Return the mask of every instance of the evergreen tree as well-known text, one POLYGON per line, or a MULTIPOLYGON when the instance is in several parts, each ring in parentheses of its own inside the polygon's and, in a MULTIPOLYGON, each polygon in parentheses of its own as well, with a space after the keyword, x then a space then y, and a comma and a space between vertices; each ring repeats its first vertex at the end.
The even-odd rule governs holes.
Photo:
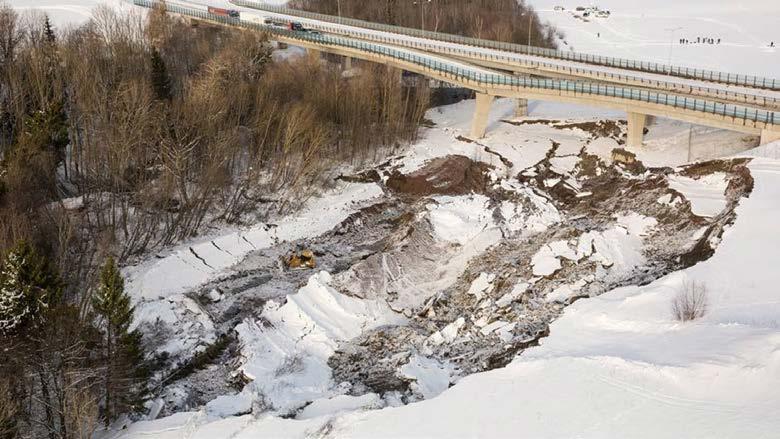
POLYGON ((128 411, 140 410, 145 394, 144 388, 148 373, 144 363, 140 332, 128 330, 133 319, 134 309, 131 305, 130 299, 124 290, 124 281, 113 258, 109 258, 101 271, 100 283, 92 299, 92 306, 100 321, 100 327, 103 331, 103 342, 106 364, 106 370, 104 380, 104 417, 107 426, 118 414, 128 411))
POLYGON ((62 155, 69 142, 67 114, 62 101, 56 100, 49 103, 46 107, 41 110, 36 112, 25 119, 25 131, 26 139, 32 144, 37 146, 43 150, 48 150, 54 152, 58 157, 62 155))
POLYGON ((151 80, 154 93, 157 99, 162 100, 170 100, 172 97, 171 85, 166 65, 159 52, 155 47, 152 47, 151 60, 151 80))
POLYGON ((59 300, 62 287, 59 277, 45 258, 41 257, 28 243, 21 241, 8 254, 0 267, 0 335, 11 335, 19 332, 26 327, 40 322, 49 306, 59 300))
POLYGON ((47 42, 53 44, 56 40, 56 36, 50 21, 48 15, 45 16, 44 27, 44 34, 47 42))

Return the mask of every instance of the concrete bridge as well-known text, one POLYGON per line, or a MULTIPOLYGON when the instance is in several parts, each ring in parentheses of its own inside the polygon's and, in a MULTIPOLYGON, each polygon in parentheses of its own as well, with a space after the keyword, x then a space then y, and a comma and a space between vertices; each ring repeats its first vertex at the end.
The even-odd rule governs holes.
MULTIPOLYGON (((392 44, 333 34, 292 31, 263 23, 263 16, 242 11, 240 19, 217 16, 195 6, 165 4, 167 11, 191 18, 220 24, 267 32, 276 40, 305 48, 383 64, 474 90, 477 94, 476 108, 471 133, 474 138, 484 137, 490 105, 495 97, 517 97, 519 115, 524 115, 523 108, 527 108, 527 99, 545 100, 606 107, 625 111, 628 115, 628 130, 627 143, 629 147, 641 147, 647 115, 671 118, 697 124, 728 129, 760 136, 762 144, 780 138, 780 114, 774 111, 773 97, 766 94, 774 91, 772 80, 768 91, 744 79, 738 80, 749 85, 724 85, 735 89, 726 91, 723 84, 713 81, 719 87, 697 87, 697 93, 722 93, 717 97, 693 93, 671 92, 667 87, 681 87, 680 81, 661 81, 668 85, 645 82, 645 87, 629 86, 629 81, 636 81, 638 77, 632 74, 622 75, 627 79, 615 80, 613 73, 608 73, 614 80, 604 81, 567 79, 565 75, 555 78, 541 78, 527 75, 517 76, 514 71, 524 72, 511 62, 490 68, 470 61, 459 48, 456 56, 451 53, 434 53, 404 44, 392 44), (768 101, 743 102, 751 96, 768 98, 768 101), (711 88, 713 92, 700 92, 706 88, 711 88), (732 93, 733 98, 723 93, 732 93)), ((151 7, 158 4, 151 0, 133 0, 137 5, 151 7)), ((585 74, 569 75, 581 79, 585 74)), ((677 79, 691 81, 690 77, 677 79)))
POLYGON ((780 80, 673 66, 526 46, 381 24, 302 11, 279 6, 265 4, 256 0, 229 0, 235 5, 254 9, 277 18, 299 21, 309 28, 334 35, 338 35, 436 54, 480 66, 510 73, 532 75, 545 77, 621 84, 654 91, 668 91, 692 97, 704 97, 721 103, 733 103, 775 110, 780 109, 780 80))

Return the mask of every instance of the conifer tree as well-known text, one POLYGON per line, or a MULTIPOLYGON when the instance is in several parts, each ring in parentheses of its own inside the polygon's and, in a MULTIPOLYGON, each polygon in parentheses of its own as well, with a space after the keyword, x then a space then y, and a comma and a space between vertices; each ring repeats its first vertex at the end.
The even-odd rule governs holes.
POLYGON ((165 63, 156 47, 152 47, 151 60, 151 80, 154 93, 157 99, 162 100, 170 100, 172 97, 170 78, 165 63))
POLYGON ((145 382, 148 375, 144 362, 140 333, 136 331, 128 331, 133 319, 134 309, 131 305, 130 298, 124 290, 124 281, 113 258, 109 258, 101 271, 100 283, 92 299, 92 306, 100 321, 99 326, 102 330, 106 369, 104 380, 104 419, 107 425, 120 413, 139 410, 143 401, 145 382))
POLYGON ((59 277, 53 270, 47 260, 39 255, 28 243, 21 241, 8 254, 0 266, 0 335, 11 335, 20 331, 26 327, 40 322, 50 305, 58 301, 62 287, 59 277))
POLYGON ((45 16, 44 25, 44 34, 47 42, 51 44, 53 44, 56 40, 56 36, 50 21, 48 15, 45 16))

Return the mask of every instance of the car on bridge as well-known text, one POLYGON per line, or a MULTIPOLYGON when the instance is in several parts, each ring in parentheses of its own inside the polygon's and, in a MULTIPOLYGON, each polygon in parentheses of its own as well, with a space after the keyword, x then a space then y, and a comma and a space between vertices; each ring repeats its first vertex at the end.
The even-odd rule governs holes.
POLYGON ((289 22, 288 25, 288 29, 294 31, 305 32, 306 30, 302 24, 298 22, 289 22))

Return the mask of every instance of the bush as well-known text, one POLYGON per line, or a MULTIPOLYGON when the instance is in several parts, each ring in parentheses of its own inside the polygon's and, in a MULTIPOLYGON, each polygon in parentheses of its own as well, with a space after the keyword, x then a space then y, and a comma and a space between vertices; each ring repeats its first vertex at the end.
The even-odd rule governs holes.
POLYGON ((708 295, 706 286, 703 282, 689 281, 684 281, 682 288, 673 299, 672 306, 672 312, 675 319, 684 322, 693 320, 704 316, 708 307, 708 295))

